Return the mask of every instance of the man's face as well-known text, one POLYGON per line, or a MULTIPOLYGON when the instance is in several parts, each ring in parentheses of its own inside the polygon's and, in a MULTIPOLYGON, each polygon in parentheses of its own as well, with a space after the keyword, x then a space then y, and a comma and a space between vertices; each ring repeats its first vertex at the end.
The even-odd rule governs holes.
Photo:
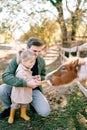
POLYGON ((29 48, 28 49, 29 51, 30 49, 31 53, 32 51, 35 56, 36 59, 39 55, 40 55, 42 50, 42 46, 37 46, 33 45, 29 48))

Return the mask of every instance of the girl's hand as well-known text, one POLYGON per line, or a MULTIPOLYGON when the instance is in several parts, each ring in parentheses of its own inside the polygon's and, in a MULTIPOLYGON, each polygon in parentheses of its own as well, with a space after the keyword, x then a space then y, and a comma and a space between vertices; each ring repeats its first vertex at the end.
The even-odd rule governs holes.
POLYGON ((39 86, 40 84, 41 86, 41 81, 40 81, 36 79, 33 79, 27 82, 27 87, 29 87, 33 89, 39 86))

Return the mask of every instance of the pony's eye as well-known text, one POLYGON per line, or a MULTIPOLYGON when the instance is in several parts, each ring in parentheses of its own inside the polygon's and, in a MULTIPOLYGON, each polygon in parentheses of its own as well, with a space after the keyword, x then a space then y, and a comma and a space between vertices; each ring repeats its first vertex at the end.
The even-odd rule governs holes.
POLYGON ((66 68, 67 67, 63 66, 61 68, 62 71, 66 70, 66 68))

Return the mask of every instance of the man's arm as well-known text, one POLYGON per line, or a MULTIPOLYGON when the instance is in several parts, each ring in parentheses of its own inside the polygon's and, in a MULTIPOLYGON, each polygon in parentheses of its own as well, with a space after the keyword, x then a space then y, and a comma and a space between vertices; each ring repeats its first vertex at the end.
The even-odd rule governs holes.
POLYGON ((26 81, 22 79, 15 76, 16 70, 18 66, 16 59, 16 57, 14 57, 7 67, 5 71, 2 76, 2 78, 3 82, 9 85, 17 87, 23 87, 27 85, 26 81))

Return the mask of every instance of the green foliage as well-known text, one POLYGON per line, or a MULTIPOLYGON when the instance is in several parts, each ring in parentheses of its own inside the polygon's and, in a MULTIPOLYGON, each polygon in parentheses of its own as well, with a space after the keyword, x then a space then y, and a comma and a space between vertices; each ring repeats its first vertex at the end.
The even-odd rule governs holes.
POLYGON ((53 44, 54 40, 55 33, 59 30, 57 30, 58 28, 58 23, 54 20, 49 20, 45 19, 40 27, 38 24, 37 24, 33 26, 30 27, 30 30, 21 37, 20 40, 25 41, 29 39, 29 37, 33 37, 32 36, 40 38, 43 42, 47 45, 53 44))

